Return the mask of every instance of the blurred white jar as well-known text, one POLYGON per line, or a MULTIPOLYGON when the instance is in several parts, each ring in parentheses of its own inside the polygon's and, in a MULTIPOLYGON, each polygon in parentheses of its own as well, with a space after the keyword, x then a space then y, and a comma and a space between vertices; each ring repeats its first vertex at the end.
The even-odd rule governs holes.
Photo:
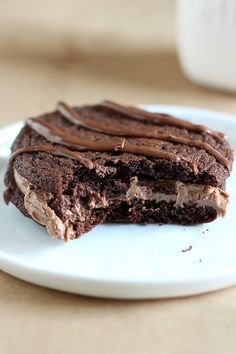
POLYGON ((224 89, 236 91, 236 0, 178 0, 177 7, 178 52, 182 67, 185 73, 189 78, 198 83, 224 89))

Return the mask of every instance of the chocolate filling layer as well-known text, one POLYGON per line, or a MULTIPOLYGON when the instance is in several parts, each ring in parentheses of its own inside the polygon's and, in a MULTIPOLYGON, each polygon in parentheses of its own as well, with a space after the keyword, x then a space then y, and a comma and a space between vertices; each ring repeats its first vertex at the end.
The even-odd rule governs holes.
MULTIPOLYGON (((102 195, 102 193, 97 193, 97 198, 90 202, 90 208, 105 208, 118 201, 123 201, 130 202, 135 199, 140 201, 154 201, 158 203, 162 201, 168 202, 174 202, 176 209, 185 205, 195 205, 198 207, 213 207, 217 212, 218 216, 224 216, 229 197, 226 192, 219 188, 205 185, 189 184, 177 181, 177 182, 170 181, 174 185, 174 191, 166 193, 158 191, 151 187, 139 182, 137 177, 131 177, 129 189, 124 193, 114 197, 110 196, 102 195)), ((35 186, 22 176, 14 168, 14 175, 17 186, 24 196, 24 204, 25 208, 31 217, 40 224, 45 226, 51 237, 67 241, 75 237, 75 232, 73 229, 73 221, 76 219, 82 220, 86 217, 78 205, 74 205, 72 209, 66 211, 64 221, 60 219, 49 205, 53 195, 35 186)), ((169 183, 167 181, 162 183, 169 183)))

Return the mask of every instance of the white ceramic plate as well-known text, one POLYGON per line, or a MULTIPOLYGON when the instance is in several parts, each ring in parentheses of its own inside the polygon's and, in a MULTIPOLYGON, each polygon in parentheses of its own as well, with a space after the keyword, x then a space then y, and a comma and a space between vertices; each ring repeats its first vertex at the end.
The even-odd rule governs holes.
MULTIPOLYGON (((68 244, 58 241, 51 240, 44 229, 20 214, 14 206, 5 206, 1 197, 0 206, 1 229, 0 234, 0 265, 1 269, 15 276, 33 283, 69 292, 87 295, 115 298, 134 299, 173 297, 197 294, 215 290, 236 284, 236 169, 227 183, 227 189, 230 193, 231 200, 226 217, 209 224, 190 227, 171 225, 164 226, 152 225, 147 226, 129 225, 104 225, 98 226, 91 232, 68 244), (191 245, 192 249, 186 252, 181 252, 191 245)), ((205 110, 192 108, 171 106, 146 106, 148 110, 167 112, 194 122, 208 125, 214 129, 224 131, 229 137, 232 147, 236 147, 236 116, 205 110)), ((1 143, 0 152, 2 156, 7 155, 10 144, 19 130, 22 124, 17 124, 0 130, 0 139, 1 143)), ((3 156, 1 160, 0 194, 3 190, 3 176, 5 165, 3 156)))

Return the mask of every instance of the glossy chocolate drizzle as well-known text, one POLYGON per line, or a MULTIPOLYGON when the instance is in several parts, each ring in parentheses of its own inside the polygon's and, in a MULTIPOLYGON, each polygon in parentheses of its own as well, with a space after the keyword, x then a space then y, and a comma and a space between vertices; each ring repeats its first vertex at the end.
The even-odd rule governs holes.
MULTIPOLYGON (((180 136, 175 136, 171 134, 165 134, 156 132, 153 125, 147 125, 145 126, 137 124, 132 128, 132 122, 128 125, 122 126, 118 120, 112 120, 112 125, 109 126, 106 121, 98 120, 94 121, 93 118, 85 118, 74 109, 63 102, 58 102, 58 108, 59 112, 72 123, 92 130, 117 136, 124 136, 144 138, 151 138, 195 147, 203 149, 222 163, 229 169, 229 164, 227 159, 209 144, 196 139, 192 139, 180 136)), ((137 108, 124 107, 109 101, 105 101, 101 105, 120 113, 137 120, 148 120, 159 125, 159 123, 171 126, 176 126, 199 133, 203 133, 204 132, 218 138, 222 139, 222 133, 212 131, 202 125, 196 125, 186 121, 169 116, 168 116, 146 112, 137 108)), ((127 152, 132 152, 127 150, 127 144, 124 144, 123 150, 127 152)), ((154 154, 151 156, 161 157, 154 154)), ((170 159, 174 159, 172 155, 170 159)), ((137 151, 133 153, 138 153, 137 151)), ((144 150, 143 153, 145 155, 144 150)))
POLYGON ((154 113, 145 111, 140 109, 136 107, 129 107, 121 105, 111 101, 105 100, 100 104, 105 107, 112 109, 112 110, 138 120, 143 120, 145 119, 150 120, 160 125, 164 125, 173 126, 185 129, 192 131, 196 133, 207 133, 217 138, 224 138, 225 136, 223 133, 210 130, 208 127, 201 125, 197 125, 185 120, 173 117, 167 114, 154 113))
POLYGON ((93 165, 91 161, 82 157, 76 150, 83 151, 119 151, 166 159, 173 161, 186 160, 178 155, 160 149, 160 143, 164 141, 195 147, 203 149, 230 170, 230 164, 227 158, 209 144, 199 139, 162 133, 157 131, 158 126, 166 125, 184 129, 200 134, 205 133, 212 136, 223 143, 224 135, 221 133, 213 131, 202 125, 193 124, 187 121, 175 118, 168 115, 147 112, 135 107, 126 107, 110 101, 103 101, 97 108, 108 109, 116 114, 121 114, 116 120, 116 115, 112 114, 107 117, 103 115, 103 119, 96 119, 90 114, 84 114, 80 109, 76 110, 63 102, 59 102, 57 108, 61 115, 70 122, 80 127, 96 132, 96 139, 90 139, 80 136, 71 134, 58 128, 52 121, 50 123, 40 118, 26 120, 26 124, 50 142, 66 146, 67 148, 48 145, 41 145, 23 148, 13 153, 12 158, 24 152, 32 152, 41 151, 56 155, 69 157, 78 160, 88 168, 92 168, 93 165), (142 142, 139 138, 152 139, 156 139, 156 144, 152 141, 151 145, 142 142), (108 135, 110 139, 104 139, 104 134, 108 135))
POLYGON ((56 143, 67 146, 76 150, 83 151, 89 151, 87 150, 103 152, 108 151, 125 151, 125 152, 149 156, 158 158, 162 158, 174 161, 178 161, 181 159, 175 154, 158 150, 151 146, 139 145, 135 143, 130 143, 127 139, 116 137, 111 136, 111 138, 107 141, 102 140, 102 139, 94 141, 76 136, 72 136, 62 131, 53 125, 47 122, 35 119, 29 119, 27 122, 28 125, 39 134, 52 143, 56 143))
POLYGON ((55 147, 51 145, 45 145, 41 144, 43 145, 35 145, 19 149, 12 153, 12 154, 10 158, 9 163, 12 164, 16 157, 19 155, 26 153, 39 152, 43 152, 54 155, 58 156, 65 157, 79 161, 86 167, 89 169, 91 169, 94 167, 92 161, 89 160, 83 157, 76 151, 72 151, 66 148, 62 147, 55 147))

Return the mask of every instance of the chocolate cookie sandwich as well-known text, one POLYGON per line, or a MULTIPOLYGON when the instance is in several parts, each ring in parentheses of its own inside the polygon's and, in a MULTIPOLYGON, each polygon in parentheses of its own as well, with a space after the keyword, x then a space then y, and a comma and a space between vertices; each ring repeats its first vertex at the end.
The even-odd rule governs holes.
POLYGON ((11 202, 26 216, 45 226, 49 234, 54 238, 67 241, 77 238, 84 233, 92 229, 95 225, 107 222, 118 223, 157 223, 162 224, 173 223, 185 225, 191 225, 210 222, 225 214, 229 196, 225 191, 225 183, 230 174, 233 158, 232 152, 224 134, 165 114, 150 113, 135 107, 124 106, 110 101, 104 101, 96 105, 72 107, 60 101, 56 111, 26 120, 25 124, 12 146, 12 153, 5 179, 6 189, 4 196, 6 203, 11 202))

